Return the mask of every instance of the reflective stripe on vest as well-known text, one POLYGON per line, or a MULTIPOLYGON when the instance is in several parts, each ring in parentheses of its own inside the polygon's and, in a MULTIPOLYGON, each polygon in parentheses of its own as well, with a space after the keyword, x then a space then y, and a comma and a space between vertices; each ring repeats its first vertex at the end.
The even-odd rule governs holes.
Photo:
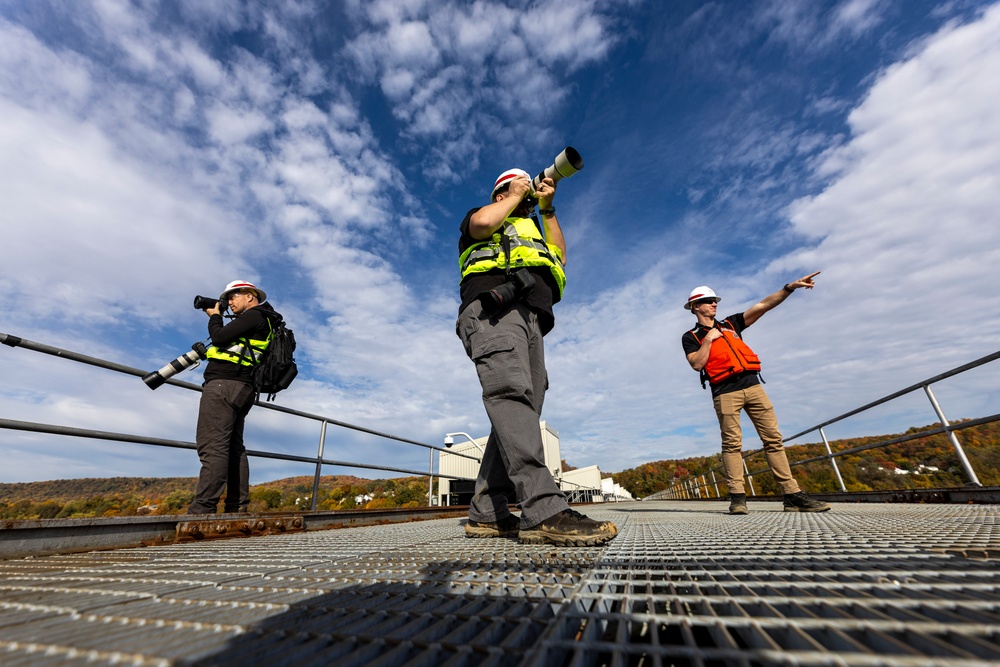
POLYGON ((494 233, 490 239, 472 245, 464 251, 458 260, 462 279, 471 274, 488 272, 492 270, 536 266, 548 267, 558 287, 561 299, 566 280, 561 260, 561 250, 556 246, 546 243, 534 221, 529 218, 507 218, 504 222, 502 230, 494 233), (506 235, 510 246, 510 254, 509 263, 504 249, 501 233, 506 235))
MULTIPOLYGON (((748 371, 759 372, 761 368, 760 359, 739 336, 730 322, 726 319, 724 327, 720 322, 719 330, 723 335, 711 343, 709 358, 703 370, 707 376, 710 384, 715 385, 735 375, 748 371)), ((704 336, 699 340, 696 329, 691 331, 699 345, 704 340, 704 336)))
POLYGON ((267 348, 273 336, 273 329, 271 329, 270 319, 265 316, 269 329, 269 334, 267 340, 249 339, 241 339, 226 348, 219 348, 213 345, 206 352, 206 358, 238 364, 245 366, 256 366, 260 363, 267 348))

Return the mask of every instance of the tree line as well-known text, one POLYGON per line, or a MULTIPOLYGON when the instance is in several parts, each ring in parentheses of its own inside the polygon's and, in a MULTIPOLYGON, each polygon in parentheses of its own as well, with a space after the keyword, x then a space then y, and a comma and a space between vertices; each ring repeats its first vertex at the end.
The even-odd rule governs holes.
MULTIPOLYGON (((184 514, 193 499, 197 482, 196 478, 119 478, 62 480, 0 485, 0 518, 9 520, 83 518, 126 516, 184 514)), ((370 480, 348 476, 321 477, 317 500, 317 510, 407 508, 427 505, 428 477, 416 477, 379 480, 370 480)), ((313 477, 295 477, 251 486, 249 512, 274 512, 308 510, 312 504, 313 477)))
MULTIPOLYGON (((197 478, 113 478, 59 480, 44 482, 0 484, 0 519, 49 519, 182 514, 193 499, 197 478)), ((875 491, 962 487, 966 480, 955 450, 945 434, 936 434, 901 444, 848 454, 836 460, 847 491, 875 491)), ((316 502, 319 510, 373 509, 417 507, 427 505, 428 477, 371 480, 349 476, 322 476, 316 502)), ((721 466, 721 454, 651 462, 613 474, 615 480, 639 499, 671 487, 676 482, 702 477, 711 482, 709 471, 721 466)), ((982 485, 1000 487, 1000 422, 958 430, 958 437, 982 485)), ((250 487, 250 512, 274 512, 308 510, 312 504, 313 477, 292 477, 250 487)), ((819 461, 792 467, 800 486, 810 494, 840 491, 830 461, 819 461)), ((830 442, 835 453, 937 428, 933 425, 912 428, 902 434, 843 439, 830 442)), ((808 443, 786 447, 791 464, 826 454, 823 443, 808 443)), ((752 477, 757 495, 781 494, 770 472, 752 477)), ((760 451, 746 460, 751 471, 767 468, 760 451)), ((718 470, 715 478, 722 495, 729 493, 718 470)), ((574 468, 563 461, 563 470, 574 468)))
MULTIPOLYGON (((936 434, 904 443, 847 454, 836 459, 847 491, 885 491, 930 488, 961 488, 967 481, 956 452, 946 434, 936 434)), ((639 499, 669 488, 675 483, 705 476, 708 483, 712 483, 711 471, 715 469, 715 479, 722 495, 729 494, 721 470, 721 453, 709 456, 651 462, 614 474, 615 480, 639 499)), ((956 434, 980 482, 985 486, 1000 486, 1000 421, 959 430, 956 434)), ((794 466, 795 461, 803 461, 827 454, 823 442, 785 446, 795 477, 802 489, 809 493, 839 492, 840 488, 830 460, 825 460, 794 466)), ((912 428, 901 434, 842 439, 830 442, 832 453, 836 453, 934 429, 937 424, 912 428)), ((757 495, 780 495, 781 491, 770 472, 752 476, 757 495)), ((746 460, 751 473, 767 467, 760 449, 746 460)), ((750 441, 748 433, 744 454, 750 441)))

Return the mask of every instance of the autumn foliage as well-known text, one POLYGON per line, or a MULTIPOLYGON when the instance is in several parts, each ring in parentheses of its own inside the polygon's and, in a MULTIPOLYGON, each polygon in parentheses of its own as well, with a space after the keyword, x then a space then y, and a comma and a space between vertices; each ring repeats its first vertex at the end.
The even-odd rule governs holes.
MULTIPOLYGON (((895 445, 864 450, 838 457, 837 463, 847 491, 874 491, 962 487, 967 481, 956 451, 946 434, 938 434, 895 445)), ((696 479, 700 483, 703 474, 706 483, 712 484, 712 469, 722 496, 728 493, 721 472, 721 455, 652 462, 614 474, 615 480, 639 499, 669 488, 677 482, 696 479)), ((956 431, 956 435, 981 483, 985 486, 1000 486, 1000 421, 956 431)), ((828 459, 795 466, 795 462, 825 455, 826 449, 822 442, 785 446, 795 477, 802 489, 811 493, 840 492, 835 470, 828 459)), ((910 428, 905 434, 874 436, 830 441, 834 454, 937 428, 932 426, 910 428)), ((757 495, 780 494, 780 490, 769 471, 752 477, 757 495)), ((746 460, 751 473, 766 470, 766 462, 760 449, 746 460)), ((747 436, 744 452, 750 448, 752 429, 747 436)))
MULTIPOLYGON (((60 480, 26 483, 0 484, 0 519, 51 519, 146 515, 184 514, 194 495, 197 478, 125 478, 120 477, 60 480)), ((425 506, 427 502, 428 477, 420 477, 380 480, 371 480, 348 476, 321 477, 317 499, 317 510, 353 509, 376 509, 425 506)), ((250 512, 274 512, 306 510, 311 508, 313 477, 294 477, 252 486, 250 494, 250 512)))

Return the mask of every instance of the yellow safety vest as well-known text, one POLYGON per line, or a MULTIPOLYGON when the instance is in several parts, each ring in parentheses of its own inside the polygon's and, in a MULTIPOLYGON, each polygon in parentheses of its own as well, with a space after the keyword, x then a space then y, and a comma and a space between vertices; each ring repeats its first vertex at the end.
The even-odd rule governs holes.
POLYGON ((472 245, 461 254, 459 263, 462 279, 471 274, 482 273, 496 269, 515 269, 521 267, 543 266, 549 269, 558 287, 561 299, 566 280, 562 264, 562 252, 557 246, 547 243, 533 220, 529 218, 517 218, 509 217, 504 222, 503 226, 488 239, 472 245), (510 250, 510 259, 506 255, 502 235, 506 235, 510 250))
POLYGON ((239 364, 245 366, 258 366, 273 336, 269 318, 265 317, 270 331, 267 340, 249 339, 239 339, 228 347, 224 348, 219 348, 213 345, 207 349, 205 358, 239 364))

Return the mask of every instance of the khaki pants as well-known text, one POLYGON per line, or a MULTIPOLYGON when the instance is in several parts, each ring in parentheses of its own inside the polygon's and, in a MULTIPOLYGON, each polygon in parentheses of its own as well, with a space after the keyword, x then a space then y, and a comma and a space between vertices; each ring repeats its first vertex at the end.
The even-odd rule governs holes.
POLYGON ((714 397, 714 404, 720 424, 722 440, 722 451, 726 482, 731 494, 745 494, 743 461, 741 453, 742 446, 741 411, 745 410, 761 439, 769 467, 784 494, 797 493, 800 489, 790 470, 773 407, 762 386, 756 385, 745 390, 734 391, 714 397))

